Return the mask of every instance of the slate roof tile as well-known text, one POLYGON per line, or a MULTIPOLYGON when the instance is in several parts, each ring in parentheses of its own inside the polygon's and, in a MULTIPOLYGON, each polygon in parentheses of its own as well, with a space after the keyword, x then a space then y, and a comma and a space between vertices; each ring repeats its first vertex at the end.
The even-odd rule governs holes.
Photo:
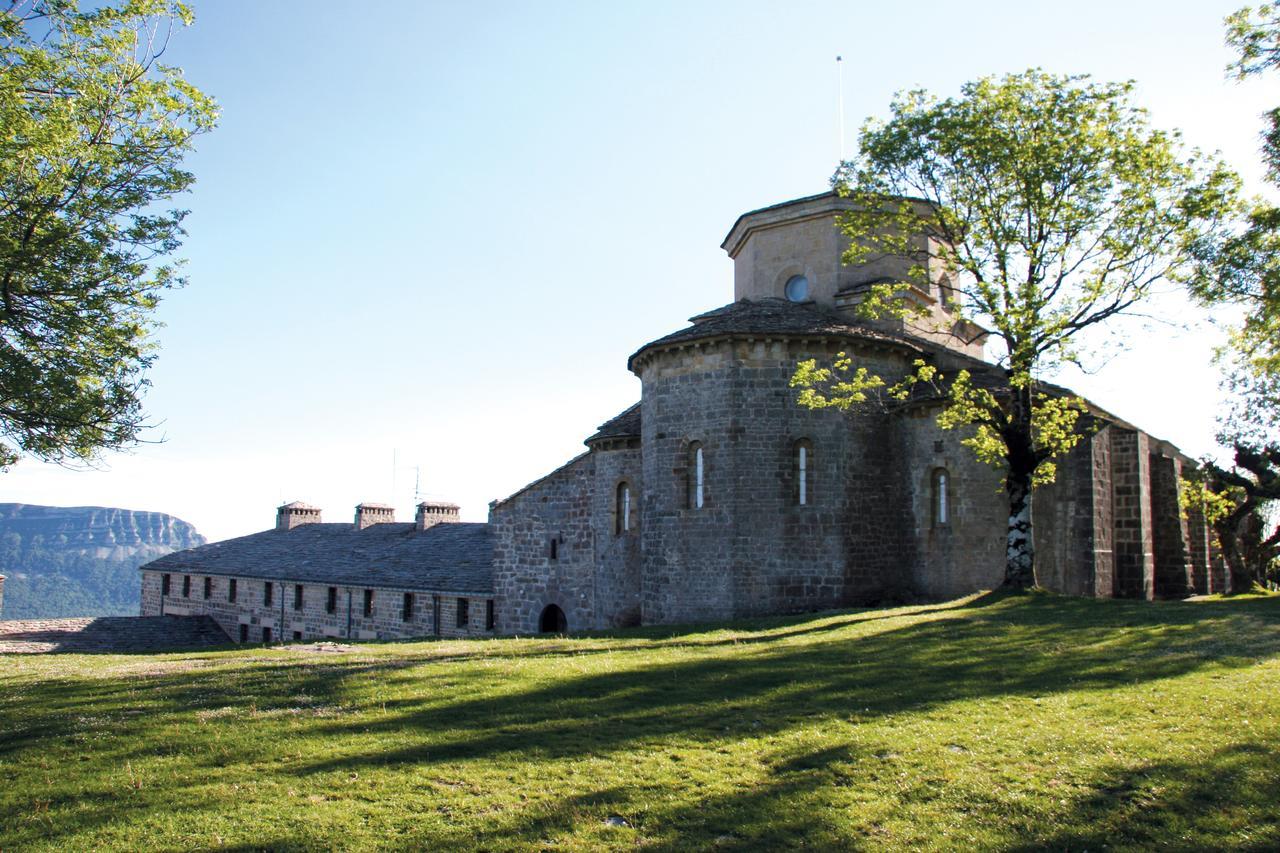
POLYGON ((142 566, 142 570, 192 574, 231 575, 294 582, 483 594, 492 594, 492 536, 487 523, 444 523, 419 532, 412 523, 378 523, 361 530, 344 523, 303 524, 288 530, 269 530, 170 554, 142 566))
POLYGON ((853 323, 806 303, 795 303, 775 297, 756 300, 742 300, 690 318, 691 326, 645 344, 629 358, 628 367, 643 353, 651 349, 694 340, 730 335, 831 336, 891 343, 911 349, 920 350, 920 344, 912 339, 853 323))
POLYGON ((609 438, 636 437, 641 436, 641 404, 638 402, 599 426, 597 432, 584 442, 590 444, 595 441, 609 438))

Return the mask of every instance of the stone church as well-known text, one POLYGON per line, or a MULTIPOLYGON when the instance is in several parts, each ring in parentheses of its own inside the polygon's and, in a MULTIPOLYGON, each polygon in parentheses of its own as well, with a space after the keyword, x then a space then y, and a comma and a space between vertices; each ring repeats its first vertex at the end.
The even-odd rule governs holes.
MULTIPOLYGON (((491 507, 487 524, 461 524, 452 504, 422 504, 415 523, 395 523, 391 509, 362 503, 353 524, 322 524, 319 510, 298 503, 279 508, 275 529, 170 555, 143 567, 143 614, 208 613, 239 640, 511 634, 695 622, 826 609, 919 596, 941 599, 999 585, 1003 576, 1007 507, 998 472, 976 460, 956 433, 936 426, 937 402, 924 400, 889 411, 811 411, 798 406, 788 382, 799 360, 844 352, 891 382, 922 358, 948 373, 964 367, 979 378, 997 369, 982 359, 983 331, 954 316, 944 278, 910 294, 929 314, 928 333, 895 321, 860 322, 853 311, 871 284, 905 277, 890 261, 843 267, 845 242, 834 220, 847 201, 827 192, 741 215, 722 244, 734 264, 734 302, 691 318, 691 325, 639 347, 626 365, 642 382, 641 399, 585 440, 587 451, 491 507)), ((1178 486, 1189 459, 1175 447, 1091 405, 1085 437, 1061 464, 1056 483, 1037 492, 1034 508, 1038 584, 1052 590, 1087 596, 1174 597, 1223 589, 1223 574, 1202 518, 1179 511, 1178 486)))

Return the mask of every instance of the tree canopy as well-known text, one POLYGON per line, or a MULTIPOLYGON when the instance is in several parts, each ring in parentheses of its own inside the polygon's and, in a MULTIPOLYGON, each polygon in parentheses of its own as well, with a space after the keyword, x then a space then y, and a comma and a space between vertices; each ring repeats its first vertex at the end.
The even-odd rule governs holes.
POLYGON ((803 363, 793 379, 808 406, 847 405, 882 387, 891 399, 923 381, 940 389, 942 427, 968 429, 967 446, 1004 471, 1009 502, 1006 583, 1019 588, 1034 583, 1030 496, 1033 485, 1054 479, 1054 460, 1078 442, 1081 400, 1050 391, 1040 380, 1047 369, 1079 358, 1080 333, 1134 309, 1163 281, 1197 283, 1215 271, 1196 251, 1221 240, 1238 206, 1239 179, 1216 160, 1183 150, 1177 135, 1151 128, 1144 110, 1132 104, 1133 83, 1096 83, 1086 76, 1062 76, 1033 70, 964 84, 958 97, 939 99, 921 90, 900 93, 891 104, 889 120, 868 122, 861 131, 857 158, 842 165, 833 181, 854 204, 837 222, 851 241, 843 262, 855 265, 888 256, 907 262, 907 276, 871 286, 857 309, 864 318, 903 317, 918 332, 972 336, 970 323, 938 325, 909 292, 940 290, 955 313, 989 330, 995 345, 1000 381, 977 383, 967 370, 945 377, 923 361, 905 380, 889 387, 848 358, 831 366, 803 363))
POLYGON ((73 0, 9 0, 0 15, 0 469, 24 455, 54 461, 91 459, 101 450, 135 443, 144 424, 140 397, 147 384, 144 372, 154 358, 153 311, 163 291, 184 283, 177 263, 167 258, 180 246, 187 211, 167 206, 194 181, 181 165, 196 136, 214 127, 215 103, 184 79, 180 70, 160 63, 173 27, 192 21, 187 7, 169 0, 126 0, 81 11, 73 0))
MULTIPOLYGON (((1216 268, 1218 275, 1195 281, 1194 292, 1208 305, 1230 304, 1244 310, 1218 355, 1229 400, 1218 418, 1218 442, 1230 452, 1230 464, 1206 458, 1200 478, 1188 498, 1201 507, 1216 531, 1229 572, 1231 593, 1249 591, 1255 581, 1280 581, 1280 528, 1274 513, 1280 502, 1280 209, 1260 197, 1249 202, 1243 225, 1223 241, 1206 243, 1200 250, 1206 262, 1216 268)), ((1237 51, 1237 59, 1228 66, 1228 75, 1241 79, 1263 74, 1280 66, 1280 2, 1243 8, 1226 18, 1226 43, 1237 51)), ((1264 113, 1261 152, 1268 181, 1280 186, 1280 106, 1264 113)))

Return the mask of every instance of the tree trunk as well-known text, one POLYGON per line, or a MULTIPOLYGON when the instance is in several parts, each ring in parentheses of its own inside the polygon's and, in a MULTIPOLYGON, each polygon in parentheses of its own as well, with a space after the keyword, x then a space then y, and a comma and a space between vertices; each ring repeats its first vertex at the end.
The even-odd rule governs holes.
POLYGON ((1033 404, 1030 382, 1014 382, 1016 375, 1030 376, 1029 367, 1020 372, 1012 369, 1008 371, 1011 389, 1009 418, 1002 431, 1006 449, 1007 468, 1005 486, 1009 501, 1009 514, 1007 534, 1005 587, 1020 590, 1027 589, 1035 585, 1032 516, 1032 479, 1038 463, 1032 427, 1033 404))
POLYGON ((1027 473, 1010 470, 1006 479, 1006 488, 1009 499, 1009 515, 1007 535, 1006 566, 1004 586, 1020 590, 1032 587, 1035 583, 1034 570, 1034 549, 1032 535, 1031 500, 1031 475, 1027 473))
POLYGON ((1217 535, 1227 573, 1227 594, 1237 594, 1249 591, 1253 583, 1253 574, 1244 554, 1241 541, 1244 515, 1238 509, 1215 523, 1213 527, 1217 535))

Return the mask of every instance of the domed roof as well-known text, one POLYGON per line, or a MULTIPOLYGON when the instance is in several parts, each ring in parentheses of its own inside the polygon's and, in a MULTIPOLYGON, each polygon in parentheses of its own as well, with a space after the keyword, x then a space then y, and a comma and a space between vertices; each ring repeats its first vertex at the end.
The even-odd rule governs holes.
POLYGON ((918 343, 907 337, 877 330, 868 326, 857 324, 807 303, 798 303, 776 298, 765 298, 756 300, 745 299, 690 318, 693 325, 645 344, 628 359, 628 368, 632 370, 637 359, 645 353, 662 348, 708 338, 750 336, 783 337, 836 337, 885 343, 920 352, 925 351, 918 343))

